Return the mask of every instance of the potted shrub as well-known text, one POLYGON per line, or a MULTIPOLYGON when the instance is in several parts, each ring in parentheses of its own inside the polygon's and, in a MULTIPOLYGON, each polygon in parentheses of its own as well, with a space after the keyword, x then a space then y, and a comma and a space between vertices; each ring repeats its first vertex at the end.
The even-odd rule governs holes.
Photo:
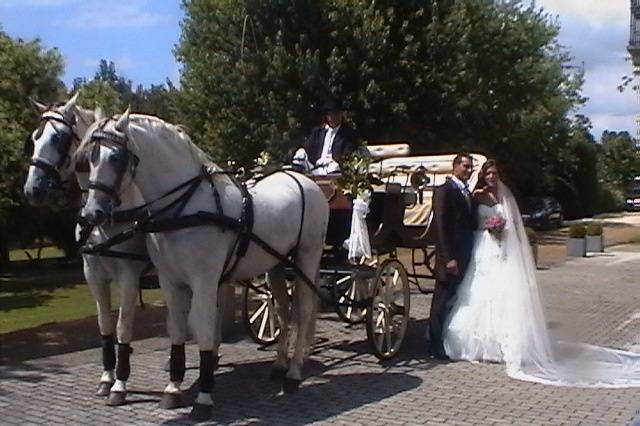
POLYGON ((533 229, 529 227, 525 227, 525 231, 531 248, 534 259, 535 264, 537 267, 538 263, 538 242, 537 235, 534 229, 533 229))
POLYGON ((567 256, 574 257, 582 257, 586 256, 586 241, 585 243, 586 230, 585 226, 581 224, 572 224, 569 229, 569 237, 566 242, 567 256))
POLYGON ((586 251, 595 253, 604 252, 604 247, 603 228, 601 224, 597 223, 591 223, 586 228, 586 251))

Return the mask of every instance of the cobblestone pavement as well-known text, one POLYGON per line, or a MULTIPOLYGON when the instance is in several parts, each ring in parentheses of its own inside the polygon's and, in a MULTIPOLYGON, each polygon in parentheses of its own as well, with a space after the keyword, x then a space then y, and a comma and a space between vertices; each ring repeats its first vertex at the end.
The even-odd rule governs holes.
MULTIPOLYGON (((245 339, 222 346, 222 365, 216 377, 214 417, 209 424, 263 424, 282 425, 321 424, 351 425, 382 424, 398 425, 431 424, 467 425, 471 424, 616 425, 632 423, 640 408, 640 389, 602 390, 554 387, 516 381, 507 377, 502 365, 435 361, 425 357, 423 338, 430 297, 416 294, 412 297, 410 330, 402 355, 392 362, 380 364, 369 352, 363 325, 345 326, 334 314, 322 313, 318 325, 318 342, 305 371, 307 378, 298 394, 282 395, 277 384, 268 380, 273 353, 245 339)), ((0 423, 4 425, 109 425, 188 424, 187 409, 169 411, 158 408, 159 396, 169 376, 163 369, 167 355, 168 340, 158 337, 135 342, 128 406, 115 408, 107 407, 101 398, 93 396, 101 368, 98 350, 85 351, 0 367, 0 423)), ((550 327, 558 335, 571 334, 586 342, 640 351, 640 253, 623 248, 591 258, 569 261, 555 268, 538 271, 550 327)), ((197 374, 196 347, 189 345, 186 386, 194 382, 197 374)))

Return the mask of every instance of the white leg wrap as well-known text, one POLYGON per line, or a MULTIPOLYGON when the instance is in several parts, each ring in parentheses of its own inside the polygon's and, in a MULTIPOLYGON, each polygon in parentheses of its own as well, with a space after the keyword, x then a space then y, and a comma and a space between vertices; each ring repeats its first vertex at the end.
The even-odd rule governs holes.
POLYGON ((103 371, 102 375, 101 376, 100 383, 113 383, 115 380, 115 375, 114 370, 110 370, 108 371, 103 371))
POLYGON ((166 387, 164 391, 164 393, 176 394, 181 392, 180 385, 181 387, 181 382, 170 382, 166 387))
POLYGON ((126 392, 126 382, 121 380, 116 380, 114 384, 111 388, 111 392, 126 392))

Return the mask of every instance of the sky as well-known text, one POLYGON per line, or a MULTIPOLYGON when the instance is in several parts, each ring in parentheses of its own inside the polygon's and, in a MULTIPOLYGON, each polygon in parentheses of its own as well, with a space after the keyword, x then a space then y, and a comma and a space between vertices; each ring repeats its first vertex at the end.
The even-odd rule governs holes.
MULTIPOLYGON (((0 0, 0 25, 11 37, 29 40, 38 37, 46 48, 57 47, 65 59, 64 81, 69 87, 75 77, 93 78, 100 59, 112 60, 116 65, 117 71, 137 84, 149 85, 163 83, 167 77, 178 84, 179 67, 173 56, 173 49, 179 39, 182 14, 178 0, 0 0)), ((559 41, 573 56, 573 64, 585 70, 585 83, 582 94, 590 99, 579 113, 587 115, 593 123, 593 133, 598 139, 603 130, 625 130, 636 134, 635 118, 640 115, 640 102, 637 95, 630 90, 621 93, 616 89, 624 75, 629 75, 633 69, 627 59, 626 47, 629 36, 629 0, 535 0, 535 6, 543 8, 558 19, 561 26, 559 41)))

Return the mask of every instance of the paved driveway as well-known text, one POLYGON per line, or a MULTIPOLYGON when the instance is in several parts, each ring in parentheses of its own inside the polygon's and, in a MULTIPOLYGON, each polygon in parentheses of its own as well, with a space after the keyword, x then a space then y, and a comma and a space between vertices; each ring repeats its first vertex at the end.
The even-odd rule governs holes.
MULTIPOLYGON (((516 381, 507 377, 502 365, 436 361, 425 358, 423 337, 430 298, 417 294, 412 297, 412 322, 402 356, 389 364, 380 364, 368 351, 365 329, 360 325, 347 327, 329 312, 320 315, 317 345, 306 370, 307 377, 300 392, 294 395, 282 395, 277 385, 267 379, 273 354, 272 349, 260 349, 250 341, 242 340, 222 346, 222 366, 218 373, 214 392, 215 414, 210 424, 254 424, 297 425, 313 423, 345 425, 376 424, 436 424, 467 425, 471 424, 614 425, 629 424, 640 410, 640 389, 612 390, 591 390, 546 386, 516 381)), ((100 370, 99 350, 93 350, 46 358, 0 368, 0 423, 6 425, 108 425, 186 424, 187 408, 169 412, 156 407, 168 375, 162 369, 166 359, 166 338, 151 338, 135 343, 128 406, 116 408, 106 407, 103 400, 93 395, 100 370)), ((616 250, 596 257, 572 260, 551 269, 538 271, 550 325, 555 333, 574 335, 586 342, 640 351, 640 254, 622 246, 616 250)), ((186 386, 196 379, 196 348, 189 345, 186 386)))

